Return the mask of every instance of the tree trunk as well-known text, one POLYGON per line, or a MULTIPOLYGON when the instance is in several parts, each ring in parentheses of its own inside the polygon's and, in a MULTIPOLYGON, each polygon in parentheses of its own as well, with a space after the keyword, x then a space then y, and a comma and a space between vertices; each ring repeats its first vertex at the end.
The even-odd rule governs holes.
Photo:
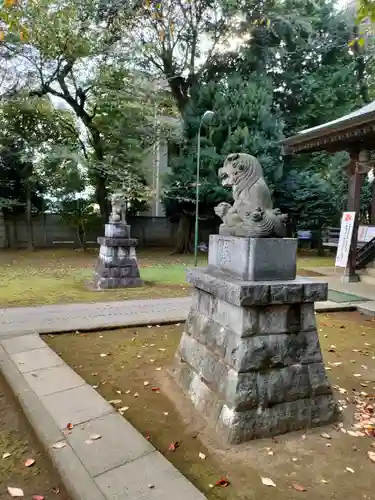
POLYGON ((103 217, 105 222, 107 222, 109 218, 110 212, 108 198, 108 194, 106 186, 106 182, 104 177, 100 175, 96 176, 95 186, 96 198, 100 208, 100 212, 102 217, 103 217))
POLYGON ((31 198, 31 191, 29 187, 27 187, 26 190, 26 215, 25 213, 26 219, 27 232, 28 244, 28 249, 33 251, 35 250, 34 243, 33 233, 32 216, 31 211, 32 207, 31 198))
POLYGON ((192 235, 193 221, 192 217, 184 214, 180 218, 176 236, 176 245, 174 253, 181 254, 192 253, 193 249, 192 246, 192 235))

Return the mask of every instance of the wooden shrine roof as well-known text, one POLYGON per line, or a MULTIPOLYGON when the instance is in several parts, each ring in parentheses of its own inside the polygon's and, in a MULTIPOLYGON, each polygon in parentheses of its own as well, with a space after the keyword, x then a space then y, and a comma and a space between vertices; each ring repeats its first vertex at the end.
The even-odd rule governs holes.
POLYGON ((319 151, 319 150, 334 151, 345 150, 349 149, 357 144, 366 145, 370 149, 375 149, 375 100, 359 109, 340 118, 309 129, 303 130, 295 135, 280 141, 283 145, 285 154, 319 151))

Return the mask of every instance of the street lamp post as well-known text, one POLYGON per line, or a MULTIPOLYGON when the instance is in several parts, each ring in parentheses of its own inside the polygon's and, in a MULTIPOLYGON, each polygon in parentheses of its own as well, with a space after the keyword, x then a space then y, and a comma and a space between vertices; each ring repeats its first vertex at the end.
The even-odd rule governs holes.
POLYGON ((199 198, 200 176, 200 152, 201 132, 201 128, 204 122, 208 122, 214 117, 214 112, 207 110, 203 115, 201 119, 198 132, 197 143, 197 153, 196 176, 196 191, 195 214, 195 227, 194 250, 194 266, 197 267, 198 263, 198 240, 199 218, 199 198))

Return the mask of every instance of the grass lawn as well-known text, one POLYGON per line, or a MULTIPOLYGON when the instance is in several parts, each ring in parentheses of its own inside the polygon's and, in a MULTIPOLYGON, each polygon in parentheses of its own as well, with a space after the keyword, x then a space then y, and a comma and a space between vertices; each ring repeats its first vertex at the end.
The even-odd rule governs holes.
POLYGON ((6 488, 14 487, 23 489, 25 499, 30 499, 35 495, 43 496, 48 500, 68 500, 68 496, 60 483, 60 479, 50 464, 36 439, 18 405, 2 377, 0 377, 0 500, 9 500, 11 497, 6 488), (30 458, 35 459, 35 464, 30 467, 25 467, 25 461, 30 458), (11 455, 3 459, 4 454, 11 455))
MULTIPOLYGON (((113 404, 118 407, 129 407, 121 413, 145 436, 149 436, 151 442, 211 500, 287 500, 300 498, 328 500, 337 499, 374 499, 375 465, 368 457, 368 451, 375 451, 375 439, 367 436, 354 437, 335 425, 289 434, 273 439, 258 440, 240 446, 226 447, 221 444, 194 411, 166 372, 175 352, 183 328, 182 324, 158 327, 130 329, 82 334, 64 334, 44 337, 56 352, 109 401, 121 400, 113 404), (231 484, 226 488, 209 487, 222 478, 227 478, 231 484), (261 477, 272 478, 277 488, 263 486, 261 477), (168 450, 170 444, 177 441, 181 444, 173 453, 168 450), (297 483, 307 490, 302 493, 295 490, 292 485, 297 483), (322 432, 330 433, 330 441, 321 436, 322 432), (198 456, 201 452, 207 457, 203 460, 198 456)), ((352 432, 357 404, 375 404, 375 372, 374 349, 375 321, 356 313, 318 314, 319 331, 327 372, 343 411, 343 429, 352 432)))
MULTIPOLYGON (((173 255, 167 249, 145 249, 138 252, 139 263, 142 277, 146 283, 146 287, 124 289, 113 291, 93 292, 86 289, 84 282, 92 278, 97 255, 97 249, 85 252, 78 250, 42 250, 34 252, 24 251, 6 251, 0 252, 0 307, 80 302, 88 302, 185 296, 190 293, 189 285, 185 283, 185 268, 193 263, 193 255, 173 255)), ((334 259, 330 257, 312 257, 307 255, 299 258, 298 263, 299 269, 332 265, 334 259)), ((205 265, 207 256, 200 256, 200 265, 205 265)))

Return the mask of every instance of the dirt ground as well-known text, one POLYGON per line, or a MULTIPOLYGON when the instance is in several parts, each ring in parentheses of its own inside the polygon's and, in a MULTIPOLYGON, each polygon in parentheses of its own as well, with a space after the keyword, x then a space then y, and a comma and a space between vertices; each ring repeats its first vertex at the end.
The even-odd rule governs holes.
POLYGON ((35 437, 9 388, 2 377, 0 377, 0 500, 8 500, 12 497, 8 492, 7 487, 14 487, 23 489, 25 500, 31 500, 34 495, 44 496, 46 500, 69 500, 59 478, 35 437), (30 467, 25 467, 26 459, 35 459, 35 464, 30 467), (10 457, 2 458, 9 453, 10 457))
POLYGON ((355 312, 317 315, 318 327, 328 375, 343 411, 343 424, 294 433, 272 439, 265 439, 234 447, 223 446, 195 413, 166 372, 177 346, 184 325, 119 330, 84 334, 67 334, 44 337, 50 346, 108 400, 122 400, 114 403, 117 408, 125 407, 124 416, 145 436, 210 499, 245 500, 287 500, 303 496, 310 499, 322 499, 375 500, 375 463, 368 458, 368 451, 375 451, 375 439, 367 436, 354 437, 346 432, 354 433, 356 405, 371 404, 375 389, 375 321, 355 312), (231 483, 227 488, 210 487, 223 477, 231 483), (268 487, 262 484, 261 477, 271 478, 277 487, 268 487), (169 445, 177 441, 181 445, 173 452, 168 451, 169 445), (322 438, 322 432, 328 433, 331 439, 322 438), (207 459, 198 458, 202 452, 207 459), (301 485, 306 491, 297 491, 301 485))

